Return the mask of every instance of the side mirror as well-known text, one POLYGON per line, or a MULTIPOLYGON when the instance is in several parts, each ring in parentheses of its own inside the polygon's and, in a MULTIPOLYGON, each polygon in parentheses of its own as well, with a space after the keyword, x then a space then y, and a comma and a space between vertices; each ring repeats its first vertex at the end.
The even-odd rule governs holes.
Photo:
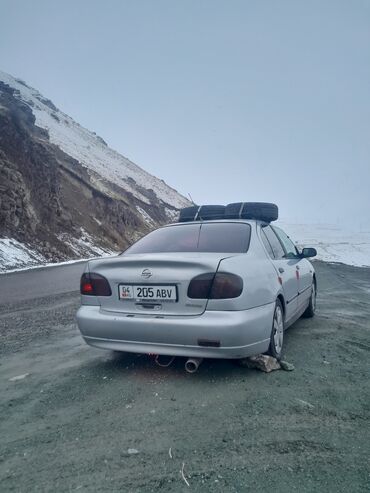
POLYGON ((317 254, 317 252, 315 248, 303 248, 301 255, 302 258, 306 258, 315 257, 317 254))

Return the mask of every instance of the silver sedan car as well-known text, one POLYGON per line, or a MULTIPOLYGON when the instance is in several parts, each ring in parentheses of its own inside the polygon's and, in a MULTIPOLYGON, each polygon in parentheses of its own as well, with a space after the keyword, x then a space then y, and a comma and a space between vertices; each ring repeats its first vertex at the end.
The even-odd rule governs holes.
POLYGON ((284 231, 261 219, 227 218, 217 215, 215 219, 205 220, 198 217, 194 220, 164 226, 148 234, 119 256, 89 261, 81 280, 81 304, 77 316, 78 326, 85 341, 95 347, 119 351, 199 358, 228 358, 239 359, 266 352, 279 359, 283 348, 284 330, 302 316, 312 317, 315 313, 317 284, 314 268, 307 258, 316 255, 315 249, 305 248, 300 253, 284 231))

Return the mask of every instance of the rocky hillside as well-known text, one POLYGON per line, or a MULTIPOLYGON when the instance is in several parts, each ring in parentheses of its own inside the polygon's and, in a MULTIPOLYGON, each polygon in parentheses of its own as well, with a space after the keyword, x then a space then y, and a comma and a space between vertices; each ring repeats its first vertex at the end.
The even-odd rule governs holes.
POLYGON ((186 199, 159 179, 151 175, 107 146, 103 139, 82 127, 71 118, 56 108, 52 103, 22 81, 0 71, 0 271, 36 264, 86 257, 122 250, 138 237, 153 228, 169 221, 176 215, 179 208, 190 205, 186 199))

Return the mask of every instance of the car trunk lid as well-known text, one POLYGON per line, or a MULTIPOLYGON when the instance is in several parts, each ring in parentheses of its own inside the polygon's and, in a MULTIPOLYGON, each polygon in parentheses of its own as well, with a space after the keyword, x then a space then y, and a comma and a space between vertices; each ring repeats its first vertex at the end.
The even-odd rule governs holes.
POLYGON ((129 315, 152 314, 159 316, 169 315, 178 316, 202 314, 206 310, 207 300, 188 298, 187 293, 190 281, 195 277, 201 274, 216 272, 221 260, 234 255, 218 253, 158 253, 154 254, 128 254, 112 258, 89 261, 89 270, 105 277, 110 284, 112 291, 112 296, 99 298, 102 309, 108 311, 125 313, 129 315), (158 289, 164 289, 169 294, 172 288, 176 293, 177 300, 157 299, 158 289), (143 291, 133 290, 133 287, 146 288, 152 287, 153 299, 137 298, 143 291), (128 292, 132 297, 123 299, 122 295, 123 291, 128 292))

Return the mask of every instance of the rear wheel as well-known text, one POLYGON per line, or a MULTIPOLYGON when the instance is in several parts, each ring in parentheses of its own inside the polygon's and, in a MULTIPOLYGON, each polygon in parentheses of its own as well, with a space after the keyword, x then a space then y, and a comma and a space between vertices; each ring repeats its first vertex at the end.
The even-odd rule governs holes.
POLYGON ((284 317, 283 308, 281 303, 279 299, 276 302, 274 313, 272 328, 270 340, 270 345, 267 354, 272 356, 279 360, 281 359, 283 347, 284 333, 284 317))
POLYGON ((317 294, 316 283, 314 282, 313 281, 311 295, 308 307, 305 311, 302 316, 304 318, 311 318, 315 315, 316 307, 316 300, 317 294))

